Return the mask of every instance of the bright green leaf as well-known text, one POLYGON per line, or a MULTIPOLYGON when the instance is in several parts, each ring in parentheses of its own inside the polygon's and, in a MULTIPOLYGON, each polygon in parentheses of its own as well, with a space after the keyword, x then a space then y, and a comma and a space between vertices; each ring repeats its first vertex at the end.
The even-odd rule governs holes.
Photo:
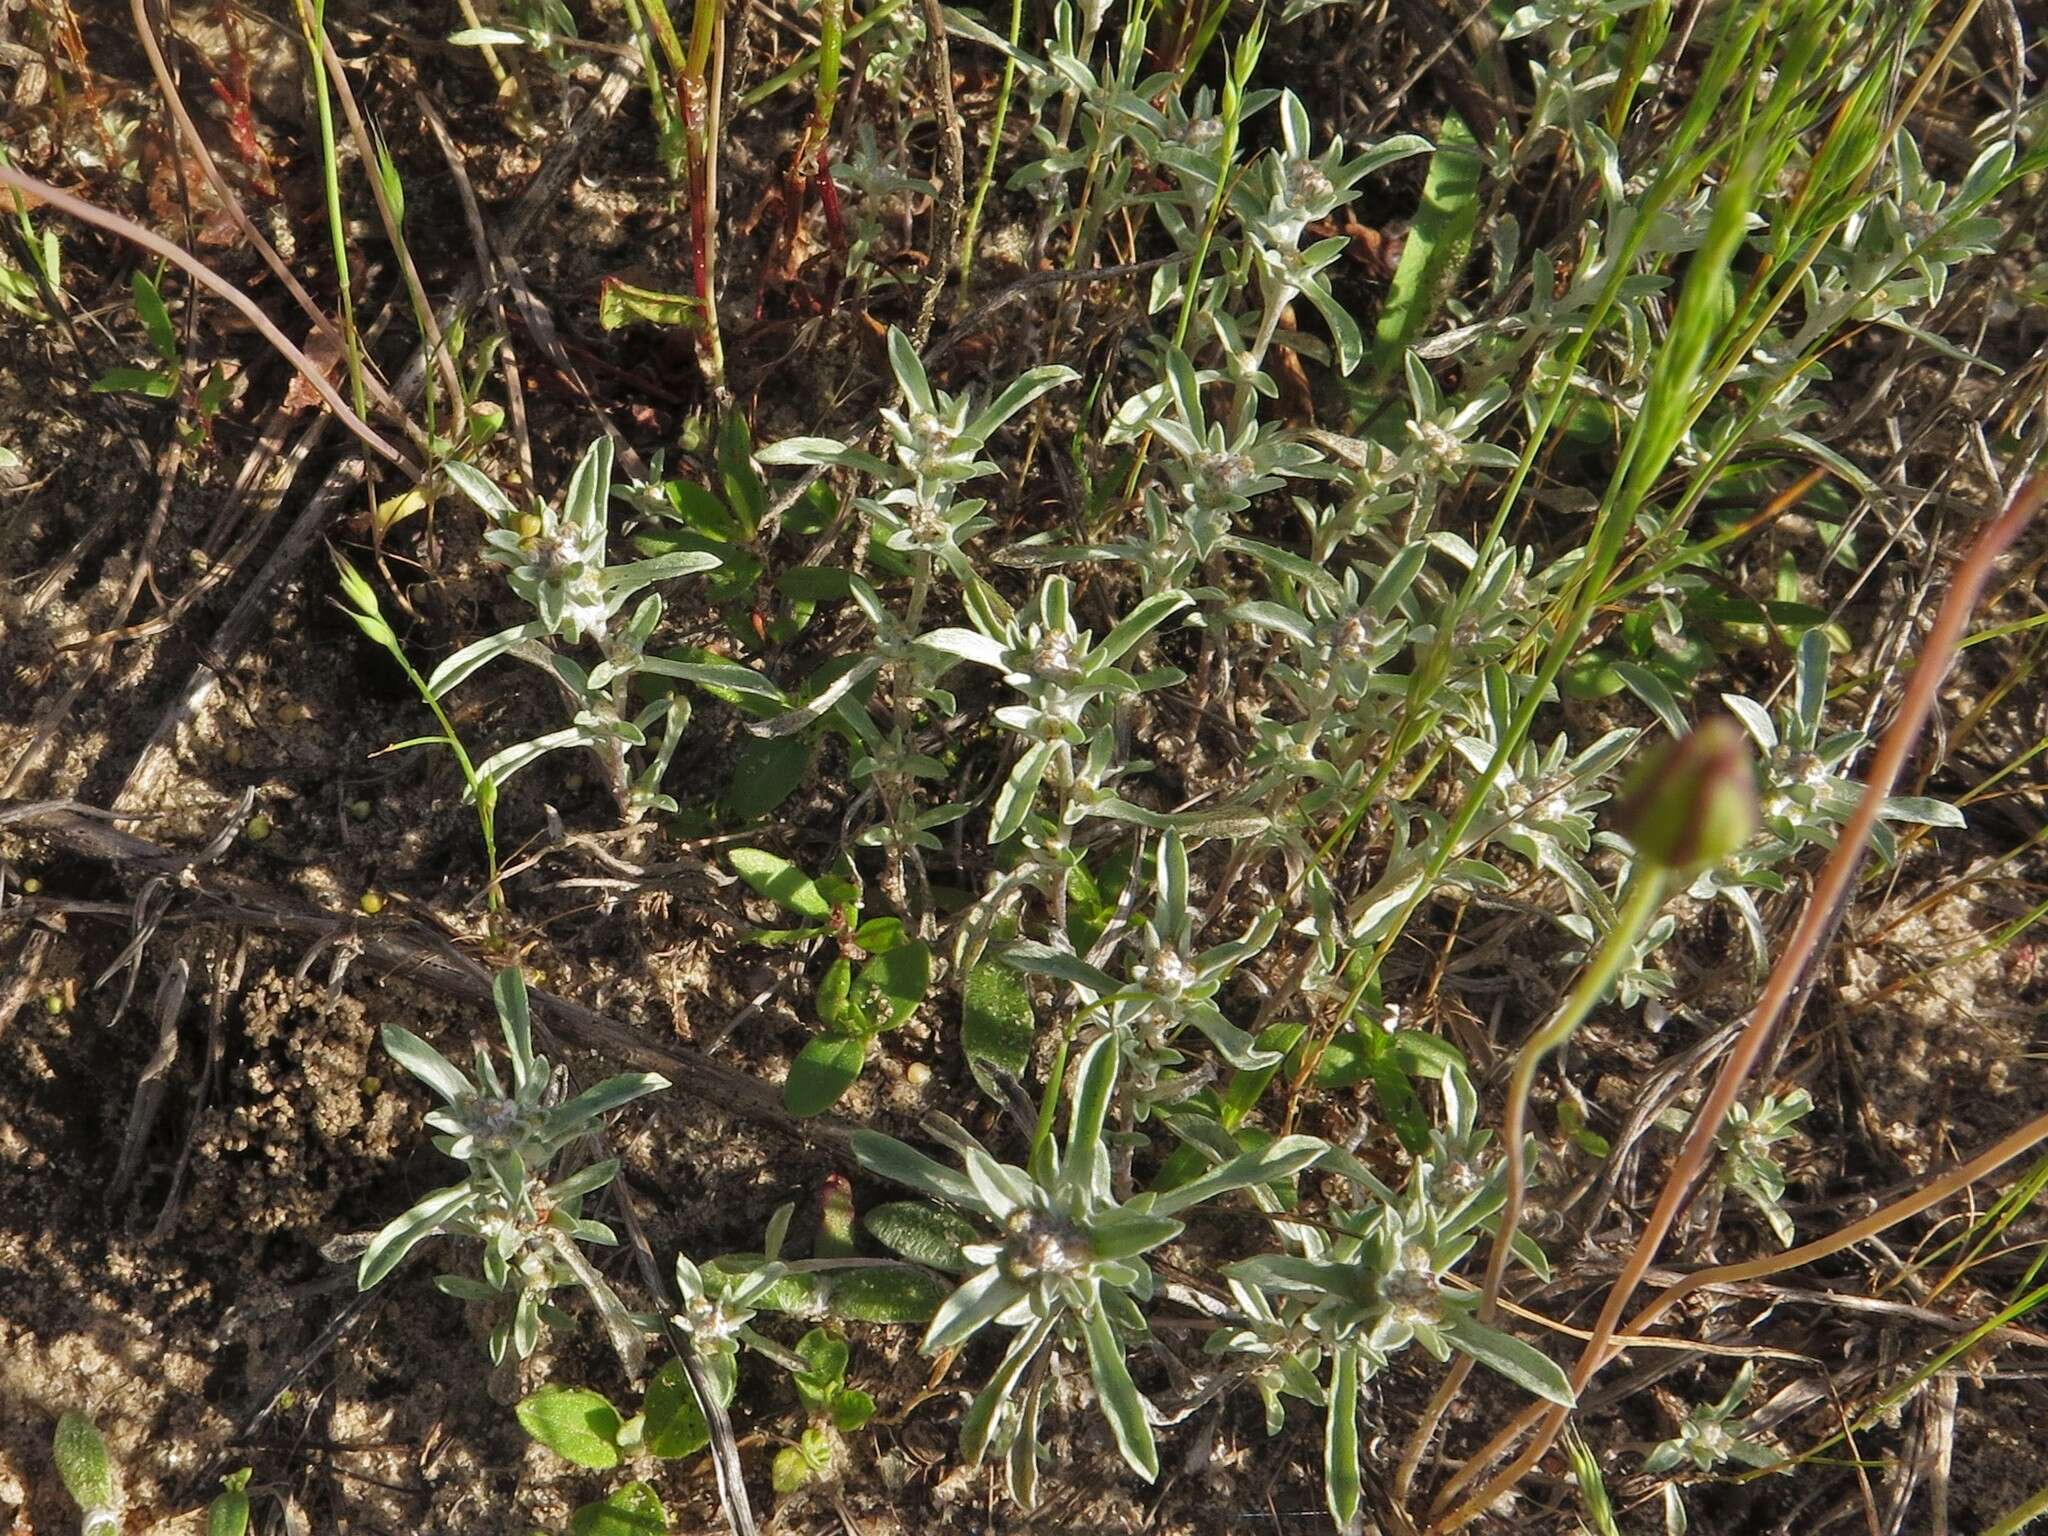
POLYGON ((622 1424, 621 1415, 602 1394, 586 1389, 551 1385, 520 1401, 515 1412, 521 1424, 534 1439, 577 1466, 600 1470, 618 1465, 620 1458, 617 1440, 622 1424))
POLYGON ((819 1114, 836 1103, 856 1080, 865 1061, 867 1040, 859 1035, 824 1034, 810 1040, 793 1063, 784 1087, 784 1104, 791 1114, 803 1117, 819 1114))

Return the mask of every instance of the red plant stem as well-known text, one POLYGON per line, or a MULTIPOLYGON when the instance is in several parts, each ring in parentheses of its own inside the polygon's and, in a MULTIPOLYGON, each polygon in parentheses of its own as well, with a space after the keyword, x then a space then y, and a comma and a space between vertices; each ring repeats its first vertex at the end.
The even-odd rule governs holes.
POLYGON ((830 168, 829 149, 821 145, 818 155, 817 166, 812 179, 836 251, 843 252, 847 243, 843 214, 830 168))
MULTIPOLYGON (((2048 474, 2024 482, 2012 495, 2004 511, 1980 533, 1956 571, 1908 684, 1896 717, 1882 739, 1862 795, 1819 876, 1796 929, 1775 964, 1758 1001, 1700 1109, 1629 1258, 1613 1284, 1571 1376, 1576 1393, 1619 1351, 1613 1341, 1621 1316, 1675 1222, 1713 1150, 1716 1134, 1812 961, 1837 923, 1877 818, 1937 702, 1938 693, 1997 560, 2048 498, 2048 474)), ((1478 1492, 1430 1523, 1432 1534, 1455 1530, 1489 1508, 1550 1448, 1570 1411, 1556 1406, 1543 1414, 1532 1443, 1478 1492)), ((1517 1422, 1471 1459, 1437 1499, 1439 1510, 1514 1441, 1525 1426, 1517 1422)))
POLYGON ((692 244, 693 292, 707 306, 711 300, 706 249, 705 149, 701 117, 696 98, 702 95, 702 83, 684 79, 677 82, 676 93, 679 114, 685 130, 686 181, 692 244))

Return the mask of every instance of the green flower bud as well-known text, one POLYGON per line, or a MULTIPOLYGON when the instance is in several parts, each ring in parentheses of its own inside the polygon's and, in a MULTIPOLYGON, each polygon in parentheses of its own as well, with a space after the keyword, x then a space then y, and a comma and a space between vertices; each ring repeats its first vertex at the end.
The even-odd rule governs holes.
POLYGON ((1619 828, 1650 865, 1685 871, 1720 862, 1746 845, 1759 826, 1754 768, 1748 737, 1733 719, 1718 717, 1704 722, 1686 737, 1661 744, 1638 768, 1619 806, 1619 828))

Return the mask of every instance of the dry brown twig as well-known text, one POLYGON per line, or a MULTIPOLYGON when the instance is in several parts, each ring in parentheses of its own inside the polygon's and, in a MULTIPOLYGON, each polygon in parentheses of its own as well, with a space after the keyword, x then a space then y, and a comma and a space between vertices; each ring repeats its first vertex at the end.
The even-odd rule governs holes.
POLYGON ((300 374, 335 415, 366 446, 393 465, 410 468, 409 459, 356 413, 326 378, 325 370, 295 345, 243 291, 179 247, 129 219, 81 199, 0 162, 0 184, 69 216, 118 236, 181 268, 186 274, 237 310, 300 374))
MULTIPOLYGON (((60 801, 6 807, 8 825, 51 840, 71 854, 136 875, 165 878, 182 892, 179 910, 160 919, 222 922, 261 932, 306 936, 328 945, 345 936, 357 946, 357 959, 426 986, 488 1006, 491 1000, 492 968, 442 942, 431 941, 397 922, 364 923, 359 914, 320 910, 299 899, 205 866, 205 850, 189 855, 115 828, 106 814, 60 801)), ((777 1089, 752 1074, 722 1064, 689 1047, 653 1039, 643 1030, 545 990, 529 989, 536 1020, 573 1046, 668 1076, 683 1097, 759 1124, 796 1142, 845 1149, 852 1128, 828 1115, 799 1121, 783 1109, 777 1089)), ((70 903, 65 911, 132 923, 130 905, 70 903)))
MULTIPOLYGON (((130 12, 135 31, 183 144, 197 162, 231 222, 269 268, 321 336, 340 354, 346 350, 344 339, 324 310, 314 301, 273 246, 254 225, 213 158, 206 142, 182 101, 147 12, 147 0, 130 0, 130 12)), ((366 371, 364 385, 371 398, 401 421, 406 418, 406 411, 380 381, 366 371)))

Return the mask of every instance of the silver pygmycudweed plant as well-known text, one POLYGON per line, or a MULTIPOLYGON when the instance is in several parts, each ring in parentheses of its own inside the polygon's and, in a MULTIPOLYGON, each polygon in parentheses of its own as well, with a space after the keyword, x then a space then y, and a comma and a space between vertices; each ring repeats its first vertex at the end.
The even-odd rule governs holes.
MULTIPOLYGON (((987 502, 958 496, 959 486, 998 471, 998 466, 980 456, 997 430, 1041 395, 1079 376, 1062 365, 1028 369, 979 411, 965 395, 956 397, 934 387, 906 334, 892 326, 887 337, 890 362, 904 404, 883 412, 893 462, 829 438, 791 437, 763 448, 757 456, 763 464, 837 467, 865 473, 884 489, 858 502, 882 544, 895 552, 937 559, 961 582, 977 580, 964 546, 991 524, 981 516, 987 502)), ((912 599, 912 615, 921 612, 922 602, 912 599)))
MULTIPOLYGON (((486 552, 536 616, 444 662, 437 694, 505 653, 547 669, 574 722, 487 762, 500 779, 560 745, 596 751, 628 816, 668 807, 659 780, 687 714, 671 694, 635 711, 633 680, 682 680, 741 696, 759 736, 836 735, 856 789, 844 841, 910 862, 954 848, 943 900, 914 904, 885 876, 900 934, 935 953, 955 923, 954 980, 1008 978, 1022 1041, 983 1085, 1026 1109, 1035 1003, 1018 973, 1061 984, 1063 1040, 1022 1166, 1003 1162, 947 1117, 926 1122, 962 1171, 862 1131, 860 1160, 954 1212, 899 1253, 962 1278, 928 1326, 933 1351, 1000 1329, 1007 1347, 962 1429, 969 1459, 1006 1453, 1011 1491, 1030 1501, 1057 1358, 1083 1359, 1125 1461, 1153 1476, 1164 1410, 1139 1392, 1157 1255, 1199 1203, 1236 1190, 1278 1235, 1229 1269, 1197 1390, 1253 1387, 1277 1431, 1291 1399, 1321 1409, 1329 1509, 1347 1525, 1360 1511, 1362 1404, 1402 1350, 1468 1357, 1552 1403, 1573 1395, 1549 1357, 1493 1325, 1497 1293, 1464 1277, 1485 1234, 1539 1274, 1544 1256, 1504 1219, 1508 1164, 1478 1125, 1478 1097, 1448 1044, 1424 1065, 1393 1028, 1404 926, 1430 900, 1539 913, 1571 935, 1545 958, 1583 970, 1584 1008, 1663 994, 1672 890, 1727 903, 1762 953, 1768 936, 1756 893, 1790 890, 1794 861, 1835 841, 1854 801, 1861 732, 1827 729, 1831 618, 1790 591, 1731 604, 1749 580, 1709 490, 1812 462, 1868 498, 1880 495, 1808 419, 1845 326, 1873 322, 1948 349, 1912 327, 2002 227, 1984 211, 2023 162, 2006 143, 1981 151, 1953 195, 1875 124, 1829 129, 1912 51, 1885 28, 1838 27, 1829 70, 1775 69, 1825 15, 1874 23, 1874 3, 1707 9, 1696 48, 1698 98, 1655 135, 1629 112, 1669 20, 1640 0, 1543 0, 1514 9, 1503 30, 1531 85, 1517 125, 1442 135, 1391 283, 1420 316, 1367 355, 1335 265, 1364 242, 1335 219, 1378 171, 1433 147, 1409 135, 1362 148, 1317 138, 1301 99, 1248 88, 1264 31, 1239 37, 1220 99, 1167 71, 1146 15, 1106 30, 1107 5, 1060 0, 1043 60, 1016 52, 1039 254, 1086 273, 1113 213, 1133 224, 1120 249, 1168 251, 1142 298, 1148 333, 1108 346, 1077 419, 1062 525, 1009 542, 993 505, 998 435, 1035 404, 1034 446, 1071 369, 1018 364, 985 406, 936 385, 903 331, 886 338, 897 393, 873 443, 794 436, 760 451, 759 463, 836 470, 864 531, 858 570, 806 569, 805 603, 843 600, 866 642, 787 694, 754 662, 650 656, 662 600, 644 587, 709 565, 708 555, 606 565, 610 449, 593 447, 559 508, 523 509, 463 465, 447 476, 492 516, 486 552), (1639 703, 1675 742, 1691 737, 1707 678, 1770 676, 1792 640, 1788 705, 1724 698, 1763 755, 1762 818, 1705 847, 1688 817, 1629 821, 1607 805, 1626 760, 1651 745, 1639 703), (1347 1068, 1412 1161, 1400 1187, 1291 1128, 1300 1093, 1347 1068), (1501 192, 1534 166, 1583 178, 1582 219, 1531 251, 1501 192), (1152 774, 1131 743, 1173 741, 1195 764, 1152 774), (1239 129, 1271 105, 1278 145, 1245 149, 1239 129), (1064 1142, 1049 1126, 1074 1051, 1064 1142)), ((380 1235, 379 1262, 410 1232, 486 1238, 485 1295, 519 1287, 530 1341, 547 1285, 578 1282, 576 1199, 606 1174, 546 1186, 551 1100, 414 1056, 450 1101, 436 1127, 473 1172, 380 1235)), ((792 1361, 756 1314, 816 1311, 841 1278, 779 1259, 779 1228, 761 1256, 678 1265, 675 1317, 726 1384, 743 1347, 811 1377, 806 1409, 830 1417, 845 1361, 823 1342, 792 1361)), ((1776 1146, 1810 1105, 1794 1092, 1730 1117, 1718 1176, 1789 1243, 1776 1146)), ((837 167, 849 189, 902 199, 930 188, 863 125, 837 167)), ((926 40, 909 6, 875 31, 875 67, 899 96, 926 40)), ((1706 1469, 1728 1445, 1739 1391, 1656 1459, 1706 1469)), ((777 1464, 777 1488, 831 1475, 833 1446, 816 1421, 777 1464)), ((1896 797, 1887 823, 1959 824, 1937 800, 1896 797)), ((877 211, 852 198, 857 250, 879 239, 877 211)), ((1850 560, 1852 525, 1817 524, 1833 559, 1850 560)))
MULTIPOLYGON (((1445 1117, 1398 1193, 1343 1153, 1328 1154, 1323 1166, 1352 1184, 1364 1202, 1334 1206, 1311 1224, 1273 1217, 1287 1249, 1231 1264, 1225 1274, 1249 1321, 1214 1335, 1207 1352, 1246 1373, 1266 1401, 1269 1433, 1279 1427, 1281 1394, 1311 1399, 1325 1408, 1324 1470, 1329 1507, 1341 1530, 1351 1528, 1358 1514, 1361 1486, 1358 1416, 1366 1383, 1411 1343, 1441 1362, 1460 1352, 1542 1398, 1570 1405, 1574 1396, 1562 1369, 1536 1348, 1479 1320, 1477 1290, 1450 1278, 1484 1234, 1494 1231, 1504 1200, 1505 1164, 1487 1156, 1487 1136, 1476 1128, 1477 1098, 1463 1072, 1453 1066, 1440 1074, 1445 1117)), ((1519 1234, 1513 1251, 1535 1274, 1548 1274, 1542 1253, 1519 1234)))
POLYGON ((1754 1383, 1755 1364, 1745 1362, 1726 1392, 1717 1400, 1684 1415, 1678 1435, 1653 1447, 1643 1463, 1643 1471, 1654 1475, 1675 1472, 1689 1466, 1698 1472, 1710 1472, 1727 1462, 1752 1469, 1769 1466, 1783 1459, 1761 1435, 1748 1429, 1741 1411, 1754 1383))
MULTIPOLYGON (((1766 1094, 1753 1109, 1740 1103, 1733 1105, 1715 1140, 1720 1155, 1714 1174, 1719 1184, 1743 1197, 1767 1223, 1781 1245, 1790 1248, 1796 1235, 1793 1220, 1782 1204, 1787 1187, 1785 1171, 1774 1148, 1796 1136, 1795 1125, 1815 1108, 1812 1098, 1804 1089, 1797 1089, 1783 1095, 1766 1094)), ((1687 1129, 1683 1111, 1674 1109, 1658 1119, 1661 1128, 1677 1131, 1687 1129)))
POLYGON ((1084 1352, 1100 1405, 1126 1462, 1149 1481, 1160 1467, 1150 1408, 1132 1380, 1126 1350, 1148 1333, 1142 1305, 1152 1298, 1155 1278, 1142 1256, 1181 1234, 1180 1213, 1221 1194, 1289 1177, 1327 1152, 1325 1144, 1312 1137, 1289 1136, 1227 1161, 1177 1189, 1119 1200, 1114 1193, 1107 1136, 1121 1059, 1116 1035, 1102 1033, 1077 1056, 1065 1145, 1041 1134, 1028 1168, 1000 1163, 958 1124, 943 1116, 930 1117, 925 1129, 960 1156, 965 1175, 953 1172, 900 1142, 871 1132, 855 1133, 855 1153, 867 1169, 992 1224, 995 1234, 957 1250, 970 1274, 934 1314, 923 1344, 928 1353, 960 1345, 989 1325, 1016 1330, 1005 1356, 968 1411, 962 1430, 962 1452, 977 1465, 991 1446, 1005 1453, 1012 1494, 1027 1505, 1034 1494, 1047 1351, 1084 1352))
POLYGON ((570 1143, 600 1127, 605 1114, 670 1084, 656 1073, 619 1074, 569 1097, 566 1073, 534 1053, 527 992, 520 970, 506 967, 494 977, 493 994, 509 1061, 504 1076, 483 1044, 476 1048, 473 1073, 464 1073, 428 1043, 398 1025, 385 1026, 381 1036, 389 1054, 444 1101, 426 1117, 440 1152, 468 1166, 465 1179, 430 1193, 376 1234, 358 1262, 359 1288, 378 1285, 421 1241, 440 1235, 480 1241, 482 1280, 450 1273, 437 1278, 439 1289, 465 1299, 512 1303, 511 1312, 496 1323, 489 1345, 493 1362, 531 1354, 546 1322, 564 1320, 546 1298, 562 1285, 578 1286, 589 1296, 629 1374, 637 1374, 644 1356, 644 1329, 581 1250, 584 1243, 611 1246, 617 1239, 607 1226, 580 1216, 582 1199, 611 1182, 620 1165, 608 1158, 551 1182, 551 1168, 570 1143))
POLYGON ((1041 943, 1020 941, 1008 948, 1007 962, 1025 972, 1053 977, 1072 985, 1087 1012, 1097 1015, 1115 1038, 1130 1077, 1127 1093, 1139 1118, 1155 1104, 1182 1100, 1215 1076, 1209 1064, 1184 1072, 1188 1059, 1174 1042, 1189 1028, 1203 1037, 1227 1065, 1247 1072, 1275 1066, 1280 1053, 1260 1049, 1253 1038, 1226 1017, 1215 999, 1225 983, 1242 965, 1265 949, 1279 927, 1279 913, 1269 911, 1233 941, 1197 948, 1190 904, 1190 869, 1186 845, 1178 832, 1169 830, 1160 838, 1152 869, 1153 908, 1129 933, 1129 945, 1136 952, 1122 979, 1084 960, 1041 943))
POLYGON ((625 820, 678 808, 660 786, 691 714, 686 697, 667 686, 637 710, 632 699, 635 679, 689 676, 691 670, 647 653, 665 608, 659 592, 646 592, 622 624, 619 619, 631 600, 657 583, 718 567, 717 556, 685 549, 621 564, 606 564, 613 463, 612 442, 602 437, 583 455, 560 506, 522 512, 487 476, 458 460, 444 465, 444 474, 494 522, 485 535, 486 558, 506 569, 511 590, 533 607, 537 617, 456 650, 427 679, 437 699, 499 656, 511 654, 548 672, 573 713, 572 724, 506 748, 479 763, 476 774, 498 786, 551 750, 581 746, 596 755, 625 820), (589 645, 601 656, 590 666, 570 653, 589 645))

